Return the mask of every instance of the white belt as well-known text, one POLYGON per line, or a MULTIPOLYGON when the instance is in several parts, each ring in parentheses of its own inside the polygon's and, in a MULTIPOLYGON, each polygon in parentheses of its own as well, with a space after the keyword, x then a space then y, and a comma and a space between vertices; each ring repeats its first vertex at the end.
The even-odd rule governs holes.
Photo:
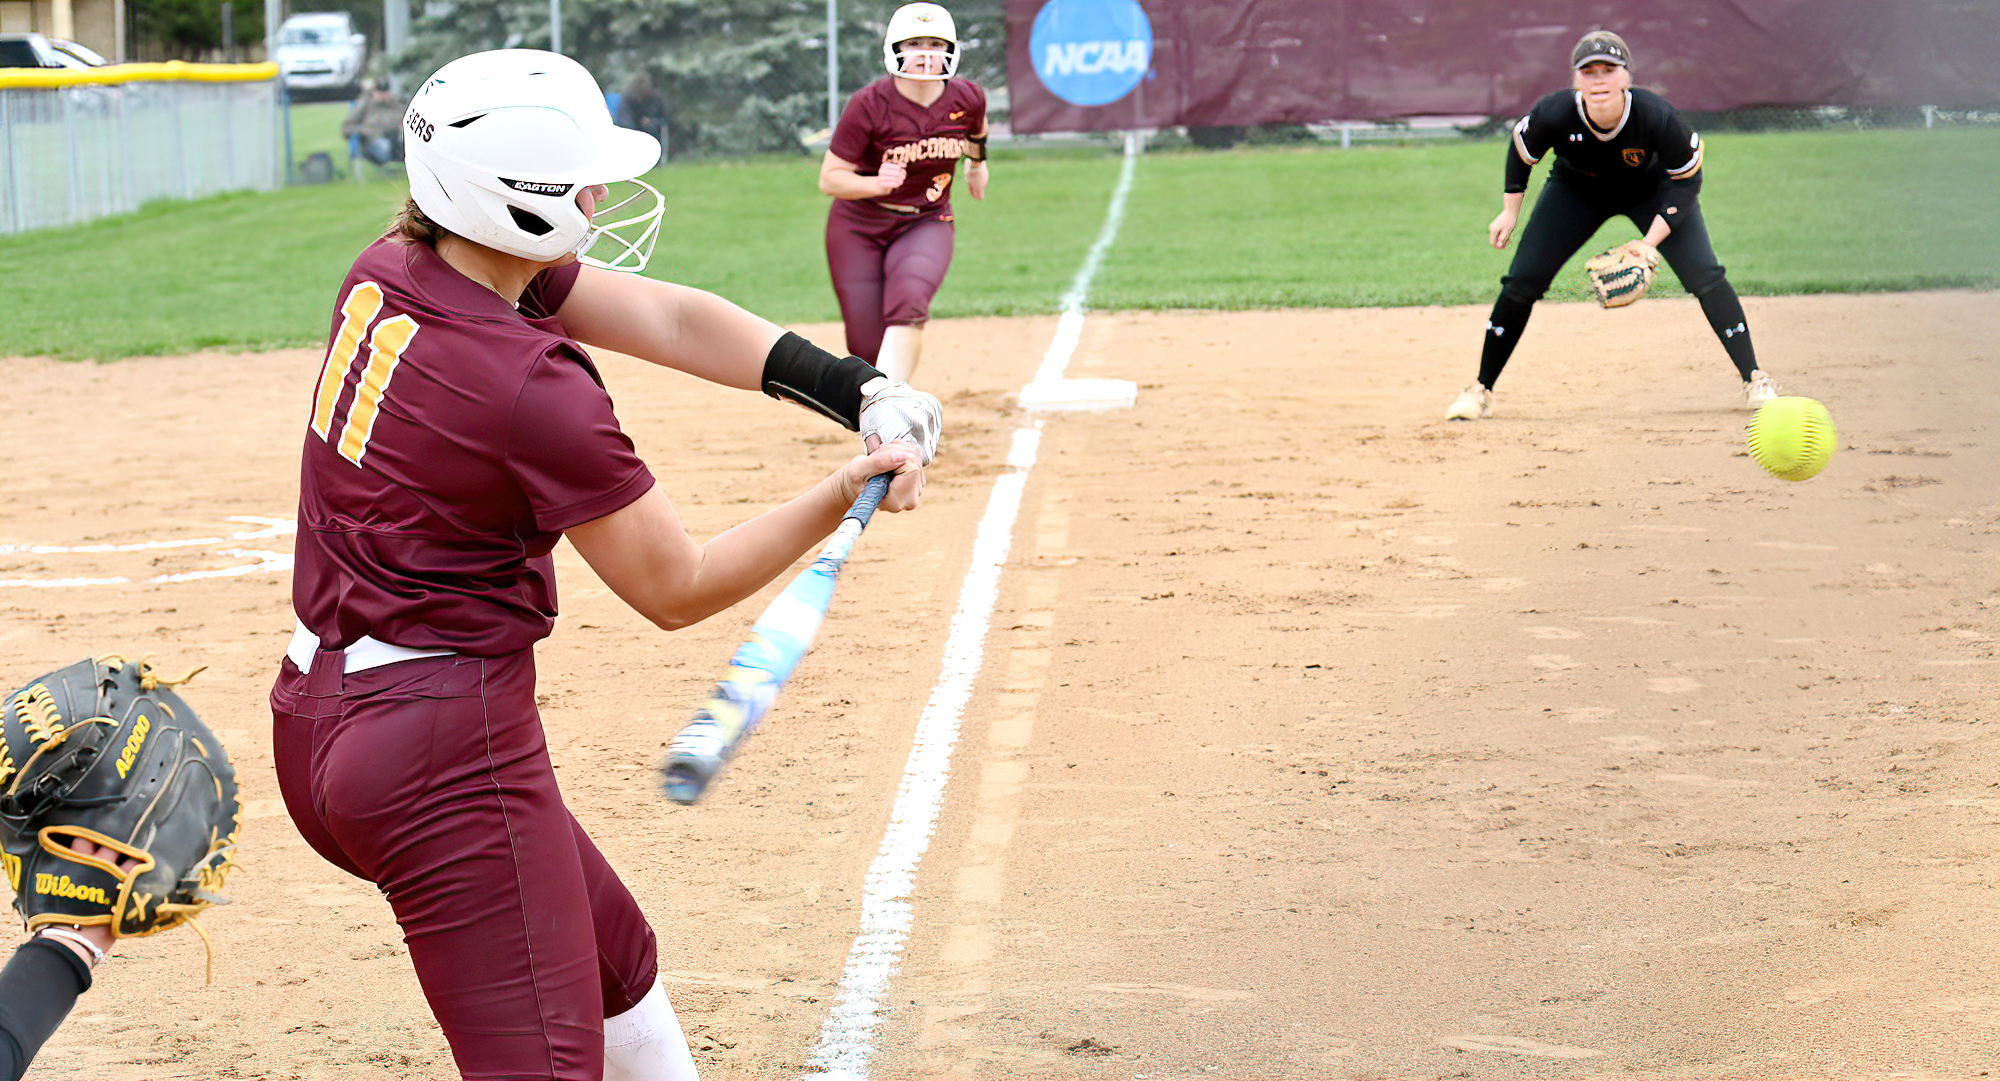
MULTIPOLYGON (((384 642, 365 635, 345 648, 343 672, 350 673, 414 659, 453 655, 451 650, 416 650, 384 642)), ((321 640, 299 620, 285 654, 302 672, 309 672, 321 640)))

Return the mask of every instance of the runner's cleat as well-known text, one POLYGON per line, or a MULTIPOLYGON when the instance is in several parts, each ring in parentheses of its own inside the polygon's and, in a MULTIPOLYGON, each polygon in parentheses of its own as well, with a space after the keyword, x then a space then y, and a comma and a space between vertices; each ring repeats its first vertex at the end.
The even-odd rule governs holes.
POLYGON ((1743 384, 1745 401, 1748 406, 1754 409, 1778 397, 1780 393, 1771 378, 1759 369, 1753 369, 1751 378, 1743 384))
POLYGON ((1488 416, 1492 413, 1493 399, 1493 392, 1476 381, 1463 390, 1445 415, 1448 420, 1477 420, 1488 416))

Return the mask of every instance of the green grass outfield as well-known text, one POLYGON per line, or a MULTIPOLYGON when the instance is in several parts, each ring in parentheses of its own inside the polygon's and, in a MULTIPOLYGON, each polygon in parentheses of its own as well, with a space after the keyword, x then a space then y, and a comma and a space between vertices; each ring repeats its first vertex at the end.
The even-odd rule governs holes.
MULTIPOLYGON (((1493 141, 1353 149, 1275 148, 1149 154, 1140 161, 1123 231, 1097 278, 1090 303, 1102 309, 1398 306, 1490 302, 1509 257, 1485 246, 1485 226, 1496 211, 1504 144, 1493 141)), ((400 183, 338 183, 151 206, 134 215, 0 239, 0 354, 88 358, 321 344, 337 287, 354 255, 378 233, 403 196, 400 183)), ((2000 131, 1954 129, 1715 135, 1708 141, 1704 214, 1734 284, 1745 294, 2000 286, 2000 131)), ((816 158, 670 165, 651 175, 669 203, 651 274, 715 291, 780 322, 838 319, 820 245, 827 200, 815 190, 816 158)), ((1114 153, 996 153, 988 202, 957 198, 960 232, 955 265, 933 309, 937 317, 1050 313, 1098 231, 1120 164, 1114 153)), ((1551 298, 1581 300, 1580 272, 1572 265, 1551 298)), ((1593 249, 1631 237, 1629 224, 1611 222, 1593 249)))

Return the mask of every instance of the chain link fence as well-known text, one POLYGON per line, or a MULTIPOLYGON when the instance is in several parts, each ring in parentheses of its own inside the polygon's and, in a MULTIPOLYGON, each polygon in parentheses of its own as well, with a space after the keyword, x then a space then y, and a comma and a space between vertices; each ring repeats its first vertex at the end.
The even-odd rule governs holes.
MULTIPOLYGON (((621 123, 661 135, 670 160, 814 153, 827 137, 830 96, 836 103, 885 73, 881 49, 888 19, 901 0, 653 0, 642 5, 619 0, 562 0, 562 51, 584 64, 618 105, 621 123), (829 57, 829 28, 836 46, 829 57)), ((548 48, 551 40, 548 0, 432 0, 413 16, 409 45, 392 60, 399 84, 411 88, 454 57, 492 47, 548 48)), ((1006 66, 1003 0, 959 0, 949 5, 962 43, 960 75, 986 87, 1004 109, 1006 66)))
POLYGON ((278 99, 276 79, 251 82, 141 81, 34 88, 0 87, 0 234, 71 224, 134 210, 161 197, 189 199, 235 190, 271 190, 282 182, 283 164, 277 141, 278 99))

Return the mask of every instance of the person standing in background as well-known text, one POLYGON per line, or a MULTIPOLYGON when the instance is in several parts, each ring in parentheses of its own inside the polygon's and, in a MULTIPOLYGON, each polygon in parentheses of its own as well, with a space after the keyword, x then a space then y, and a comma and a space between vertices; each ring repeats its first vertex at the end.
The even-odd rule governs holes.
POLYGON ((372 161, 378 168, 403 159, 402 141, 404 106, 379 78, 364 80, 362 94, 356 100, 342 124, 341 135, 349 141, 350 159, 358 170, 360 160, 372 161))
POLYGON ((641 131, 654 136, 662 144, 662 160, 667 159, 669 122, 668 109, 664 97, 656 90, 649 76, 641 72, 630 79, 620 95, 614 115, 616 124, 620 127, 641 131))

